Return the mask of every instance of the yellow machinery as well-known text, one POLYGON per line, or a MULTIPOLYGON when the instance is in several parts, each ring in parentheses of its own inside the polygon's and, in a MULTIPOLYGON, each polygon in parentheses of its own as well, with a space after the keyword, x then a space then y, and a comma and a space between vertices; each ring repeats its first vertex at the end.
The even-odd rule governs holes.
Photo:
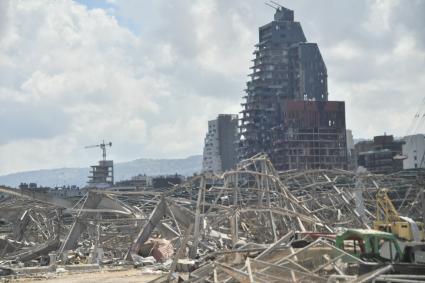
POLYGON ((387 232, 392 233, 399 238, 404 240, 411 241, 425 240, 424 223, 419 222, 415 222, 409 218, 400 216, 394 206, 391 200, 388 195, 388 189, 381 189, 377 192, 376 201, 376 220, 373 224, 375 230, 378 230, 387 232))

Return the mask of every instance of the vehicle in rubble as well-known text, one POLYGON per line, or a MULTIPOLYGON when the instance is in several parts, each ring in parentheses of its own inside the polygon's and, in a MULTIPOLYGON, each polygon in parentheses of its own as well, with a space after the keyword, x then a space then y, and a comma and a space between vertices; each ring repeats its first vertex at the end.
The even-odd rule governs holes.
POLYGON ((394 206, 388 194, 388 189, 381 189, 377 192, 376 199, 376 220, 373 224, 373 229, 383 231, 394 234, 397 237, 402 240, 409 241, 425 241, 424 223, 420 222, 416 222, 410 218, 402 216, 400 216, 398 212, 394 206))
POLYGON ((356 257, 368 262, 383 262, 404 263, 425 264, 425 243, 419 242, 400 242, 394 234, 376 230, 358 229, 349 229, 344 232, 336 236, 336 247, 347 252, 356 257))

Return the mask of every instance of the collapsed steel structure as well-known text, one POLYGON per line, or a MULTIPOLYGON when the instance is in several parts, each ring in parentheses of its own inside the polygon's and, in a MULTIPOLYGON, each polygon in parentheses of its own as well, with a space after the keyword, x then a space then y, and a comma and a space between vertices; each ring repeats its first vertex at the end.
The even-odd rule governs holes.
MULTIPOLYGON (((200 175, 170 189, 159 191, 120 191, 113 188, 102 190, 89 190, 85 196, 77 200, 57 198, 45 193, 1 187, 0 192, 7 193, 10 197, 0 202, 0 214, 2 219, 0 245, 0 265, 11 270, 17 274, 27 266, 42 266, 82 264, 114 265, 127 263, 144 264, 147 256, 154 254, 155 261, 160 262, 169 273, 155 282, 165 282, 177 277, 175 271, 192 271, 186 282, 309 282, 362 282, 357 270, 359 265, 370 265, 335 247, 326 236, 345 228, 369 228, 375 217, 375 194, 380 187, 388 188, 396 206, 401 213, 417 219, 422 216, 421 186, 414 180, 391 175, 376 175, 365 172, 353 172, 341 170, 318 170, 277 172, 268 158, 263 155, 257 155, 239 163, 237 168, 220 176, 200 175)), ((388 275, 393 267, 387 265, 367 277, 389 281, 395 278, 388 275)))

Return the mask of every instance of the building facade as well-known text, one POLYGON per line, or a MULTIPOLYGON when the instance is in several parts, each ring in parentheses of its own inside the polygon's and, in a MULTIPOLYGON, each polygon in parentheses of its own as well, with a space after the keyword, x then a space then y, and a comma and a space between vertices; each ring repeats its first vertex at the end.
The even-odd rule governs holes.
POLYGON ((372 173, 381 174, 387 174, 403 170, 403 160, 402 147, 405 141, 399 140, 395 140, 392 135, 385 135, 381 136, 375 136, 373 141, 362 141, 357 143, 355 147, 357 166, 362 166, 372 173))
POLYGON ((343 102, 328 102, 327 77, 327 70, 317 44, 307 42, 300 23, 294 21, 294 11, 282 7, 278 7, 272 22, 259 28, 259 42, 256 46, 251 74, 247 86, 241 113, 240 126, 239 159, 248 158, 260 152, 268 154, 278 170, 320 168, 346 168, 347 153, 346 148, 345 125, 345 107, 343 102), (323 117, 335 115, 332 124, 323 117), (321 154, 326 152, 329 156, 321 154))
POLYGON ((282 122, 278 126, 274 128, 273 145, 273 153, 271 157, 275 167, 280 170, 303 169, 322 169, 345 168, 347 162, 346 155, 345 108, 344 102, 328 101, 315 101, 283 100, 281 103, 281 118, 282 122))
POLYGON ((206 136, 204 140, 203 161, 203 172, 217 172, 221 171, 221 160, 219 152, 219 143, 218 124, 218 120, 212 120, 208 122, 208 130, 206 136))
POLYGON ((354 170, 356 165, 354 141, 353 135, 351 130, 347 128, 346 133, 347 151, 347 160, 348 162, 347 169, 352 170, 354 170))
POLYGON ((349 129, 346 130, 347 149, 348 155, 351 156, 354 154, 354 140, 352 131, 349 129))
POLYGON ((220 114, 216 119, 208 122, 208 131, 206 135, 203 154, 203 172, 208 172, 221 173, 234 167, 238 161, 237 156, 238 123, 238 116, 233 114, 220 114))
POLYGON ((403 169, 410 169, 425 168, 425 136, 422 134, 418 134, 407 136, 403 138, 404 142, 402 149, 403 155, 405 158, 403 161, 403 169))
POLYGON ((91 166, 90 175, 87 177, 89 178, 88 185, 89 187, 104 188, 108 187, 113 186, 114 182, 114 170, 113 161, 111 160, 102 160, 97 164, 99 165, 95 165, 91 166))

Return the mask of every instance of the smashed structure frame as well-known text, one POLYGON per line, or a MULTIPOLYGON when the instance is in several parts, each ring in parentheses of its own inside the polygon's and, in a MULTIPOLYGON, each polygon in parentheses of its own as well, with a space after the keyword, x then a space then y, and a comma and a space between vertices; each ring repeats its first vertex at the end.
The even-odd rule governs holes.
MULTIPOLYGON (((11 195, 0 203, 0 213, 5 220, 0 241, 0 264, 20 271, 14 263, 20 262, 29 267, 38 258, 37 264, 49 264, 46 258, 50 253, 50 264, 103 263, 132 262, 146 241, 154 236, 169 239, 177 253, 168 267, 169 273, 162 279, 167 280, 178 277, 175 272, 181 269, 180 259, 188 258, 193 266, 189 282, 343 282, 360 279, 355 272, 348 272, 353 265, 370 265, 338 249, 327 240, 319 237, 334 233, 343 228, 370 228, 375 216, 375 195, 379 188, 388 188, 396 207, 401 213, 417 219, 422 216, 421 187, 417 181, 392 175, 378 175, 340 170, 318 170, 277 172, 268 158, 259 154, 238 164, 237 168, 219 176, 199 175, 184 183, 162 191, 89 190, 84 197, 75 201, 57 198, 43 193, 0 187, 0 192, 11 195), (291 242, 306 239, 312 243, 300 249, 291 248, 291 242)), ((380 273, 372 278, 395 279, 391 275, 380 273)), ((385 271, 390 272, 387 264, 385 271)))

